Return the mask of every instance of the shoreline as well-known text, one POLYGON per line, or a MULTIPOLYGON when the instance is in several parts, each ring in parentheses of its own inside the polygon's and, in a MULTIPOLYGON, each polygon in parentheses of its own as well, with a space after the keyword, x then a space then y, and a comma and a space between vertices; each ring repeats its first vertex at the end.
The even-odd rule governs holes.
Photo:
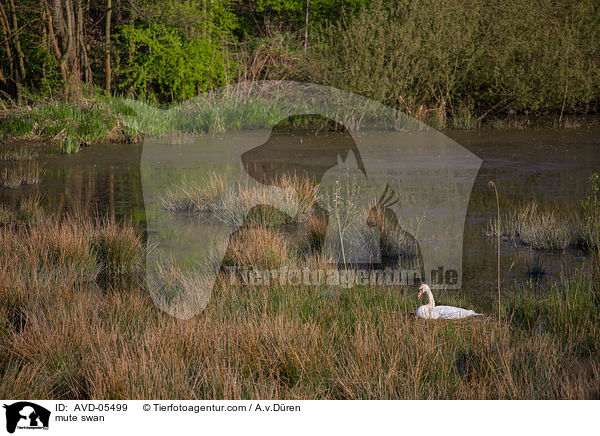
MULTIPOLYGON (((20 141, 45 142, 57 143, 60 149, 66 148, 66 153, 76 152, 79 147, 108 142, 117 143, 135 143, 143 140, 143 134, 128 126, 122 120, 128 109, 120 99, 102 97, 97 99, 91 99, 82 104, 68 103, 58 101, 40 102, 35 104, 0 110, 0 145, 13 144, 20 141)), ((552 111, 534 113, 513 113, 499 114, 481 119, 469 114, 470 123, 457 122, 451 113, 444 114, 445 123, 441 125, 426 119, 416 119, 432 128, 443 132, 505 130, 556 129, 578 129, 591 128, 600 126, 600 114, 563 113, 552 111)), ((161 116, 159 108, 149 107, 148 113, 141 113, 142 122, 152 126, 158 136, 173 134, 205 134, 211 131, 210 126, 199 126, 190 132, 169 126, 168 122, 155 123, 161 116)), ((318 122, 299 125, 290 125, 291 129, 328 127, 318 122)), ((250 122, 262 115, 260 111, 244 114, 250 122)), ((269 120, 261 120, 265 125, 269 125, 269 120)))

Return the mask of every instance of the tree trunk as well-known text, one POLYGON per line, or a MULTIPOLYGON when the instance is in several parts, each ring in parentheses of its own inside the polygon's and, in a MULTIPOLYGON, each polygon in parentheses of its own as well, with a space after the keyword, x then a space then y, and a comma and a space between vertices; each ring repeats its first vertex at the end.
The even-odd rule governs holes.
POLYGON ((24 64, 24 54, 21 48, 20 39, 18 32, 19 28, 18 26, 17 15, 14 0, 9 0, 10 11, 11 15, 12 27, 12 35, 13 43, 16 52, 18 65, 18 69, 20 74, 20 81, 24 80, 26 76, 26 72, 24 64))
POLYGON ((60 60, 60 66, 63 77, 65 83, 65 87, 68 87, 71 80, 72 71, 69 71, 69 61, 71 57, 73 50, 74 45, 73 42, 73 13, 70 0, 65 0, 66 25, 64 31, 66 44, 65 49, 60 60))
POLYGON ((77 10, 78 18, 77 35, 79 44, 80 62, 84 71, 85 84, 91 84, 92 78, 92 74, 88 56, 87 51, 87 46, 85 38, 83 19, 84 16, 82 4, 82 0, 77 0, 78 4, 77 10))
POLYGON ((10 43, 10 26, 6 12, 3 4, 0 1, 0 26, 2 34, 4 48, 8 61, 8 69, 9 67, 8 77, 5 78, 7 91, 12 98, 17 98, 18 88, 17 90, 14 66, 14 60, 10 43))
POLYGON ((111 24, 112 8, 112 4, 111 0, 107 0, 107 11, 105 27, 105 88, 106 92, 110 95, 111 91, 111 59, 110 55, 111 37, 111 24))
POLYGON ((54 30, 53 17, 47 2, 47 0, 44 0, 44 5, 46 13, 47 20, 46 22, 48 34, 48 41, 49 49, 51 52, 53 51, 57 59, 61 59, 61 53, 55 34, 54 30))
POLYGON ((309 16, 309 6, 310 0, 306 0, 306 9, 305 28, 305 33, 304 48, 304 52, 306 53, 308 45, 308 36, 309 16))
POLYGON ((83 40, 83 12, 81 4, 81 0, 75 0, 75 4, 70 0, 64 0, 64 4, 59 0, 53 0, 53 24, 55 28, 54 33, 58 40, 54 51, 58 53, 58 58, 61 74, 63 81, 63 95, 66 100, 75 99, 81 96, 81 70, 82 58, 85 65, 86 56, 85 43, 83 40))

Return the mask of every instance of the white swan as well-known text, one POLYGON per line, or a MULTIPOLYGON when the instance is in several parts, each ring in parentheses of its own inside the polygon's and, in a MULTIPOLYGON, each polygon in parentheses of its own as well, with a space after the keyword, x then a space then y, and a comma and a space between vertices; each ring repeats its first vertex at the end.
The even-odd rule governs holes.
POLYGON ((419 289, 418 298, 420 299, 423 293, 427 294, 429 300, 427 305, 420 306, 416 311, 416 315, 418 318, 429 319, 459 319, 474 316, 479 316, 483 315, 475 312, 476 311, 450 306, 435 306, 435 303, 433 295, 429 286, 425 284, 422 284, 419 289))

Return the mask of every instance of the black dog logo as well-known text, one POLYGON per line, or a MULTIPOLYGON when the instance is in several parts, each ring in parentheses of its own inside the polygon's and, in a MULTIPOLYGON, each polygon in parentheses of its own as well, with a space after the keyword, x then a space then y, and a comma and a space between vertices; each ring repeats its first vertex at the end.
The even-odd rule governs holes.
POLYGON ((14 433, 17 427, 22 428, 34 429, 39 428, 47 429, 49 425, 50 411, 34 403, 22 401, 23 402, 17 402, 10 405, 2 405, 6 410, 6 428, 9 433, 14 433))

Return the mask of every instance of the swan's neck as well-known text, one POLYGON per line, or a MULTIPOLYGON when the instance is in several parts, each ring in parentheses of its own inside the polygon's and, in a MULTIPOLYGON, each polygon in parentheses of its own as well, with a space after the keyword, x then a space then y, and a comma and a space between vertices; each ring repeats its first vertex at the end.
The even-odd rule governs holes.
POLYGON ((425 292, 427 294, 428 298, 428 302, 427 307, 431 309, 435 307, 435 303, 434 298, 432 292, 428 289, 426 289, 425 292))

